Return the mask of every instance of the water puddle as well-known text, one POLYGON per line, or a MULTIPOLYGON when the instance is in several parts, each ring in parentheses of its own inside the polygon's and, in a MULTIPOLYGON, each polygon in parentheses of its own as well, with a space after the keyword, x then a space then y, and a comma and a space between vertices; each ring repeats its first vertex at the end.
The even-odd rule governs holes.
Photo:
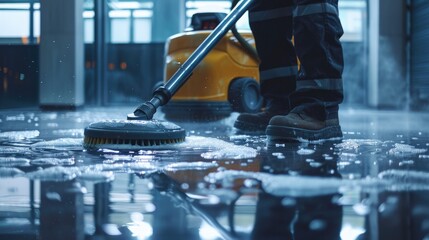
MULTIPOLYGON (((258 219, 265 210, 274 206, 279 217, 287 209, 297 216, 305 216, 305 209, 321 209, 333 215, 330 207, 344 207, 342 239, 354 239, 367 228, 364 221, 378 211, 377 220, 389 215, 399 220, 404 209, 410 209, 409 216, 425 213, 426 194, 429 189, 429 160, 429 138, 426 132, 409 133, 400 131, 389 132, 387 137, 376 132, 376 128, 346 129, 343 140, 330 141, 269 143, 265 134, 237 134, 232 127, 238 115, 208 124, 189 122, 183 124, 189 135, 182 143, 128 150, 108 149, 87 150, 83 148, 84 127, 91 122, 125 116, 118 112, 85 112, 73 112, 14 113, 0 116, 2 127, 0 134, 0 190, 6 198, 2 202, 3 206, 11 206, 21 211, 28 210, 29 199, 22 198, 32 186, 35 193, 37 211, 50 210, 52 203, 42 209, 40 198, 46 197, 43 201, 62 203, 64 210, 85 207, 85 219, 92 219, 96 216, 89 206, 93 203, 108 219, 115 219, 115 224, 108 222, 100 232, 120 235, 124 225, 137 232, 148 226, 147 233, 151 233, 154 219, 165 213, 185 217, 190 224, 186 229, 198 229, 202 221, 188 212, 209 215, 215 212, 224 223, 228 221, 238 226, 228 226, 238 233, 249 232, 261 222, 271 223, 280 218, 258 219), (76 188, 88 190, 81 195, 84 206, 73 206, 64 200, 70 189, 76 188), (402 194, 402 192, 413 194, 413 200, 420 200, 414 194, 421 193, 422 206, 418 209, 411 203, 407 206, 410 194, 402 194), (240 227, 241 221, 230 221, 238 217, 243 218, 248 225, 240 227), (25 201, 19 209, 14 201, 20 198, 21 202, 25 201), (392 214, 395 208, 401 210, 396 214, 392 214), (42 195, 40 189, 46 190, 42 195)), ((308 220, 306 229, 318 231, 329 226, 327 220, 315 216, 308 220)), ((96 226, 89 226, 93 232, 96 226)))

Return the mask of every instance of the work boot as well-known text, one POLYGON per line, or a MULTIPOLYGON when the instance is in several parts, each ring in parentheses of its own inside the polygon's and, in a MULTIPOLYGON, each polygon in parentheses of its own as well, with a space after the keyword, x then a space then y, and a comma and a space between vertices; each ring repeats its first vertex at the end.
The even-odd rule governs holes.
POLYGON ((289 112, 287 111, 269 111, 267 110, 262 112, 256 113, 241 113, 236 120, 233 126, 239 130, 246 132, 264 132, 266 129, 269 122, 271 118, 277 115, 286 114, 289 112))
POLYGON ((288 114, 290 109, 288 100, 283 99, 281 100, 270 98, 266 98, 266 105, 262 112, 256 113, 241 113, 236 120, 234 124, 234 127, 241 131, 246 132, 261 132, 265 133, 266 128, 271 118, 277 115, 284 115, 288 114))
POLYGON ((280 140, 307 141, 328 140, 336 140, 342 138, 342 133, 338 118, 323 120, 319 120, 309 116, 302 112, 292 112, 284 116, 274 116, 269 122, 266 132, 268 139, 273 141, 280 140))

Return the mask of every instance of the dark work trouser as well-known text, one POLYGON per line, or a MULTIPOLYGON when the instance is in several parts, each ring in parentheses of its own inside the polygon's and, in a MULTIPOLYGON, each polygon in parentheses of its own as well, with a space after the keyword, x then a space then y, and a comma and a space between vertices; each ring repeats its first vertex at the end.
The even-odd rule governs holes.
POLYGON ((250 25, 255 38, 257 50, 261 60, 260 69, 261 93, 265 99, 272 100, 275 106, 289 110, 301 112, 303 111, 312 116, 321 120, 336 118, 338 114, 338 105, 343 101, 342 73, 344 65, 342 47, 340 41, 343 31, 338 14, 338 0, 258 0, 249 12, 250 25), (299 72, 298 70, 297 57, 299 61, 299 72))

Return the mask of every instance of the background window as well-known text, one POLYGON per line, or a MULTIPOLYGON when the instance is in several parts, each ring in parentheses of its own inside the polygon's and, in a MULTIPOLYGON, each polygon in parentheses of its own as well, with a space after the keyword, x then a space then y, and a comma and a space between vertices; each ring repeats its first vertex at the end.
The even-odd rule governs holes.
POLYGON ((22 43, 26 44, 29 42, 30 32, 30 3, 0 3, 0 43, 22 43))
POLYGON ((361 0, 357 0, 353 1, 339 1, 339 9, 340 19, 342 23, 344 34, 342 38, 342 41, 358 42, 362 42, 364 37, 364 33, 363 28, 366 21, 366 1, 361 0))
MULTIPOLYGON (((109 22, 106 23, 110 30, 110 35, 108 41, 112 43, 147 43, 151 42, 152 31, 153 1, 139 0, 141 1, 108 1, 109 13, 109 22)), ((40 34, 40 3, 34 3, 32 9, 30 3, 12 3, 2 2, 0 8, 0 43, 14 43, 18 44, 37 43, 37 39, 40 34), (30 19, 30 13, 34 16, 30 19)), ((363 41, 364 36, 363 29, 366 19, 366 0, 344 0, 339 2, 340 16, 345 33, 342 39, 344 41, 363 41)), ((200 0, 196 1, 190 0, 185 3, 186 11, 186 26, 189 26, 192 15, 198 12, 229 12, 231 7, 231 0, 208 1, 200 0)), ((84 35, 85 43, 94 43, 94 19, 93 0, 85 0, 84 5, 85 12, 83 12, 84 24, 84 35)), ((250 30, 248 22, 248 16, 246 13, 237 24, 238 29, 245 30, 250 30)))
MULTIPOLYGON (((222 1, 187 1, 186 4, 186 25, 189 26, 190 24, 192 15, 196 13, 203 12, 222 12, 226 13, 230 12, 231 6, 231 1, 229 0, 224 0, 222 1)), ((237 29, 244 30, 250 30, 250 27, 248 23, 248 15, 247 13, 243 15, 243 16, 237 23, 236 25, 237 29)))

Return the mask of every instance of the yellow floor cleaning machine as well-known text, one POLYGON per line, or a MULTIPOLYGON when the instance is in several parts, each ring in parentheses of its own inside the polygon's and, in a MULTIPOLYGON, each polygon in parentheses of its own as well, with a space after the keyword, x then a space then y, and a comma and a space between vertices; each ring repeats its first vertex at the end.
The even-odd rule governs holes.
MULTIPOLYGON (((161 108, 167 118, 206 119, 215 119, 227 116, 232 112, 247 112, 251 113, 259 111, 263 102, 259 92, 259 60, 254 48, 255 44, 253 36, 249 30, 239 32, 234 28, 220 39, 220 40, 195 69, 184 85, 174 95, 169 102, 161 108)), ((164 73, 164 84, 182 67, 183 62, 192 54, 213 31, 225 17, 225 13, 197 13, 192 16, 191 25, 184 33, 173 35, 167 40, 164 73)))
MULTIPOLYGON (((186 136, 186 131, 179 126, 167 121, 161 121, 152 119, 158 108, 167 104, 171 98, 175 95, 188 79, 194 76, 193 72, 200 65, 204 65, 203 60, 210 52, 214 48, 221 42, 230 30, 234 29, 235 24, 251 6, 255 0, 241 0, 235 6, 223 19, 217 26, 186 59, 177 59, 171 62, 177 64, 177 71, 171 76, 167 82, 155 90, 151 99, 139 105, 134 112, 128 115, 126 120, 108 120, 91 123, 84 131, 84 147, 87 149, 98 149, 102 148, 121 149, 140 149, 157 145, 173 144, 184 141, 186 136)), ((256 60, 254 61, 254 76, 249 75, 237 76, 242 79, 251 78, 257 82, 256 60)), ((216 67, 217 71, 221 71, 225 66, 221 60, 216 67)), ((246 93, 251 91, 244 90, 239 94, 244 95, 239 97, 246 99, 246 93)), ((233 44, 224 44, 223 47, 235 48, 233 44)), ((243 66, 250 65, 251 59, 243 66)), ((260 86, 256 84, 254 88, 256 89, 260 86)), ((244 83, 240 86, 246 86, 244 83)), ((257 106, 257 104, 253 105, 248 106, 257 106)))

